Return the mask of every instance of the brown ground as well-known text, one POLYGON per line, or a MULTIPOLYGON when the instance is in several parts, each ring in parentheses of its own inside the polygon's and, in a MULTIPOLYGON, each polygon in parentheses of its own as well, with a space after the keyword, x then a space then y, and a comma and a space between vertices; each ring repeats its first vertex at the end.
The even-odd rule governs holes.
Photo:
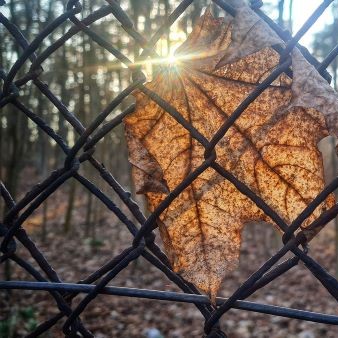
MULTIPOLYGON (((63 235, 61 225, 66 203, 65 190, 61 190, 51 197, 48 216, 48 235, 45 243, 41 243, 41 211, 37 211, 24 225, 64 282, 75 282, 91 273, 109 259, 119 253, 131 243, 132 237, 122 224, 109 212, 103 212, 100 223, 95 226, 96 244, 84 236, 84 217, 86 209, 79 193, 73 219, 73 226, 70 234, 63 235)), ((99 297, 90 304, 81 317, 86 326, 99 338, 108 337, 146 337, 146 329, 157 328, 165 338, 201 337, 204 323, 201 315, 194 305, 160 301, 146 300, 105 295, 99 297)), ((333 314, 338 314, 337 303, 301 263, 286 274, 252 296, 249 300, 270 304, 333 314)), ((265 338, 293 338, 338 337, 338 327, 236 310, 231 310, 222 318, 222 325, 230 338, 246 338, 250 337, 265 338)), ((0 328, 11 320, 12 337, 22 337, 35 325, 57 313, 57 309, 47 292, 13 291, 10 296, 10 303, 6 300, 9 295, 0 292, 0 328)), ((281 243, 276 243, 276 233, 272 228, 261 225, 253 225, 245 230, 239 268, 224 281, 220 296, 227 297, 279 247, 281 243)), ((118 275, 111 284, 115 286, 136 287, 161 290, 179 290, 164 275, 141 257, 118 275)), ((330 223, 310 245, 310 254, 333 274, 335 265, 334 227, 330 223)), ((13 265, 13 280, 32 280, 29 276, 19 268, 13 265)), ((58 325, 42 337, 62 337, 61 330, 62 320, 58 325)), ((25 250, 20 247, 18 254, 32 262, 25 250)), ((10 338, 7 332, 6 337, 0 332, 0 338, 10 338)), ((4 278, 1 270, 0 279, 4 278)))

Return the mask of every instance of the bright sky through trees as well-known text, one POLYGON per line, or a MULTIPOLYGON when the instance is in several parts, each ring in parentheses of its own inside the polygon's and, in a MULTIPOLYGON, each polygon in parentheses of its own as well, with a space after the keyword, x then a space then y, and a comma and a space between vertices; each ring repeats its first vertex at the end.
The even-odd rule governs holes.
MULTIPOLYGON (((289 17, 289 9, 290 1, 292 1, 292 11, 293 33, 294 35, 315 10, 323 1, 321 0, 286 0, 284 4, 284 20, 288 21, 289 17)), ((304 36, 300 41, 300 43, 311 50, 311 47, 314 33, 315 33, 323 29, 326 24, 330 24, 332 21, 332 5, 326 9, 322 15, 304 36)), ((265 8, 265 12, 270 15, 273 19, 277 20, 278 14, 277 8, 278 6, 278 0, 271 0, 263 2, 267 5, 271 4, 275 8, 271 14, 267 12, 268 8, 265 8)), ((264 11, 264 5, 263 8, 264 11)))

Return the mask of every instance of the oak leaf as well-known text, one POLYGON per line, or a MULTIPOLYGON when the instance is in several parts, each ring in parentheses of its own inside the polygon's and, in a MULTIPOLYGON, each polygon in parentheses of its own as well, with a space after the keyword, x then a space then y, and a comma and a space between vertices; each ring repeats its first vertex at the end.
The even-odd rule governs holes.
MULTIPOLYGON (((317 143, 331 132, 336 134, 338 104, 336 94, 296 48, 292 53, 292 71, 281 75, 248 107, 216 146, 217 163, 233 174, 259 196, 289 224, 290 224, 324 187, 322 157, 317 148, 317 143)), ((208 10, 199 20, 186 40, 176 51, 176 63, 169 66, 145 86, 169 103, 209 141, 236 107, 279 65, 279 55, 272 46, 277 44, 285 46, 277 35, 247 6, 239 6, 235 17, 214 18, 208 10)), ((252 201, 237 190, 234 186, 210 167, 184 190, 159 217, 158 224, 163 242, 174 271, 180 274, 214 299, 225 275, 236 266, 239 256, 242 229, 246 223, 261 221, 273 223, 252 201)), ((145 194, 151 211, 155 209, 168 194, 204 161, 204 147, 192 137, 189 132, 155 102, 138 90, 135 94, 137 110, 124 120, 132 170, 137 192, 145 194)), ((330 195, 302 225, 303 229, 325 209, 333 205, 335 199, 330 195)))

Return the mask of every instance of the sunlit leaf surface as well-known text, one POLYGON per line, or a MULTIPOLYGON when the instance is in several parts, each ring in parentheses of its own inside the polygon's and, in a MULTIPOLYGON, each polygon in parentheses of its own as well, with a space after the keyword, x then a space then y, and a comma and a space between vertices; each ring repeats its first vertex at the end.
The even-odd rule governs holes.
MULTIPOLYGON (((337 97, 331 88, 305 60, 296 49, 292 54, 292 71, 281 75, 248 107, 216 146, 217 162, 243 182, 290 224, 324 187, 322 157, 316 146, 319 140, 336 130, 337 97)), ((214 18, 208 10, 200 19, 187 39, 175 54, 176 62, 165 69, 147 86, 170 104, 205 137, 210 140, 226 119, 256 86, 265 79, 279 63, 279 55, 271 46, 284 43, 248 7, 238 8, 237 17, 214 18)), ((162 214, 158 221, 162 240, 174 270, 214 299, 224 277, 238 263, 243 225, 257 220, 273 223, 257 206, 214 170, 209 168, 184 190, 162 214)), ((126 132, 129 149, 129 155, 137 191, 146 195, 151 212, 155 209, 168 194, 204 161, 204 149, 179 123, 147 96, 140 92, 136 92, 136 111, 125 119, 126 132)), ((324 210, 335 202, 331 195, 301 227, 305 227, 324 210)))

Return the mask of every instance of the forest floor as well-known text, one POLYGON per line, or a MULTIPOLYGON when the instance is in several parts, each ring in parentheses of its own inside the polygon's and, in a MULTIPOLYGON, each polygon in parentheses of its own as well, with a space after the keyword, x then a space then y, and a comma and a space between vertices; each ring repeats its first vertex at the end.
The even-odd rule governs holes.
MULTIPOLYGON (((23 225, 64 282, 76 282, 87 276, 130 245, 132 237, 123 225, 108 211, 101 213, 99 222, 95 226, 95 239, 86 237, 84 219, 86 208, 84 199, 79 195, 76 200, 71 231, 65 235, 62 228, 62 223, 66 207, 67 196, 64 191, 57 191, 50 199, 48 215, 47 236, 45 240, 41 240, 41 229, 42 213, 41 208, 23 225)), ((150 337, 149 330, 154 329, 166 338, 202 337, 204 321, 199 311, 191 304, 139 299, 114 296, 100 295, 86 308, 81 317, 87 328, 93 332, 97 338, 112 337, 150 337)), ((251 296, 248 300, 269 304, 338 315, 337 303, 303 265, 300 263, 285 274, 251 296)), ((331 338, 338 337, 338 327, 232 309, 222 318, 221 325, 230 338, 286 338, 314 338, 321 337, 331 338)), ((39 323, 59 313, 52 298, 47 292, 38 292, 15 290, 9 294, 2 291, 0 295, 0 338, 22 337, 39 323)), ((223 283, 219 296, 227 297, 270 256, 281 246, 274 229, 266 225, 254 225, 245 227, 239 267, 227 277, 223 283)), ((125 268, 109 285, 172 291, 180 291, 161 272, 141 257, 125 268)), ((334 226, 330 224, 311 242, 309 254, 333 274, 335 270, 334 226)), ((12 280, 32 280, 27 274, 17 266, 11 264, 12 280)), ((58 324, 41 337, 63 337, 62 330, 63 319, 58 324)), ((16 254, 32 263, 34 263, 25 249, 19 248, 16 254)), ((78 296, 72 304, 76 305, 83 296, 78 296)), ((1 268, 0 279, 4 276, 1 268)), ((161 245, 158 237, 157 242, 161 245)))

